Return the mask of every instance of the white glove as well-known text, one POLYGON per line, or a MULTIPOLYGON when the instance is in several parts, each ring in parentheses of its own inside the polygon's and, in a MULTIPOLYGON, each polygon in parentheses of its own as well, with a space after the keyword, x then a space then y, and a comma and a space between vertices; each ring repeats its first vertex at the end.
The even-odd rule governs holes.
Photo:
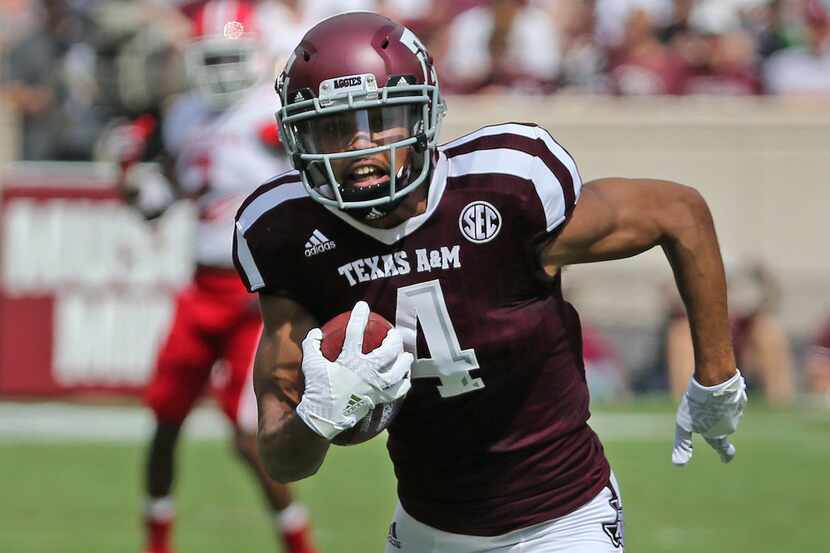
POLYGON ((124 123, 113 127, 104 132, 100 145, 101 156, 106 160, 115 162, 123 166, 127 166, 141 160, 146 147, 146 137, 141 135, 131 123, 124 123))
POLYGON ((735 375, 723 383, 706 388, 692 378, 678 408, 676 420, 676 430, 672 461, 676 466, 685 466, 690 460, 693 453, 692 432, 700 433, 707 443, 717 451, 723 463, 728 463, 734 458, 736 451, 734 446, 728 441, 727 437, 735 432, 747 401, 745 382, 739 370, 735 375))
POLYGON ((165 212, 177 199, 169 181, 163 174, 159 165, 155 163, 137 163, 128 168, 125 173, 123 181, 123 188, 130 201, 131 205, 135 208, 147 219, 155 218, 165 212))
POLYGON ((398 330, 394 328, 390 329, 381 345, 367 355, 362 353, 363 336, 369 315, 369 306, 363 301, 357 303, 351 314, 346 330, 343 348, 336 361, 332 362, 326 359, 321 352, 322 331, 318 328, 312 329, 302 343, 303 353, 301 368, 305 377, 305 390, 296 411, 297 415, 314 431, 329 440, 341 432, 354 426, 378 404, 391 402, 404 397, 410 388, 410 369, 414 359, 412 355, 403 351, 402 339, 398 330))

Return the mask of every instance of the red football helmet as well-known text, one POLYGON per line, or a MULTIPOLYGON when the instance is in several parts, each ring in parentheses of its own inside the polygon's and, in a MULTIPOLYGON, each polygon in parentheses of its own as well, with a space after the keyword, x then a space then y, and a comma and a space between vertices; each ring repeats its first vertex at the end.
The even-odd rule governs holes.
POLYGON ((369 12, 349 12, 326 19, 308 31, 289 59, 275 86, 283 105, 277 115, 284 144, 311 197, 321 203, 341 209, 357 209, 352 214, 370 219, 382 217, 430 175, 441 118, 447 110, 440 94, 436 72, 430 56, 421 42, 409 29, 383 16, 369 12))
POLYGON ((224 108, 236 100, 247 90, 262 79, 266 64, 266 57, 261 46, 254 20, 254 8, 251 2, 243 0, 211 0, 192 3, 182 8, 192 21, 192 41, 188 46, 185 57, 188 76, 193 85, 217 108, 224 108))

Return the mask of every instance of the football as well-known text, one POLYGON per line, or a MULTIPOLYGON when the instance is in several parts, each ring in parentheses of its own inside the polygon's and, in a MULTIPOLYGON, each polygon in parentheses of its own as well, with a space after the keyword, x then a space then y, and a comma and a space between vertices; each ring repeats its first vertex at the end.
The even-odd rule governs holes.
MULTIPOLYGON (((342 446, 360 444, 376 436, 389 426, 403 403, 405 397, 394 402, 381 404, 376 407, 353 427, 340 433, 332 439, 332 443, 342 446)), ((336 316, 330 320, 321 327, 322 332, 321 351, 324 357, 331 361, 335 361, 341 352, 344 343, 346 328, 351 312, 347 311, 336 316)), ((367 354, 381 345, 388 331, 394 326, 379 314, 371 312, 365 330, 362 351, 367 354)))

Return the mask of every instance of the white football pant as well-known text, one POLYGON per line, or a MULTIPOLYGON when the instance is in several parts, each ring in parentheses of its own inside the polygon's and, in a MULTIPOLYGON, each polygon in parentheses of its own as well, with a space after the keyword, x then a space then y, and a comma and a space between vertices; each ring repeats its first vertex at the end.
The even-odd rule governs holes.
POLYGON ((603 488, 597 496, 587 504, 567 515, 553 520, 492 537, 469 536, 445 532, 420 523, 405 512, 399 504, 388 533, 385 553, 623 553, 623 518, 622 503, 616 480, 612 473, 610 486, 603 488))

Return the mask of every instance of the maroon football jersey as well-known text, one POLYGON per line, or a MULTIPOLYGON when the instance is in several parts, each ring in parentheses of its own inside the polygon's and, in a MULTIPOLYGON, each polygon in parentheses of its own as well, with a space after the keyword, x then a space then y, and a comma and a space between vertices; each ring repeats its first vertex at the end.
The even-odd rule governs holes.
POLYGON ((450 532, 473 535, 496 535, 565 515, 591 500, 609 480, 609 468, 596 434, 587 426, 589 400, 582 359, 580 325, 576 311, 562 298, 560 278, 546 279, 538 261, 537 246, 566 220, 579 196, 581 182, 575 163, 544 129, 534 125, 508 124, 484 128, 441 147, 429 188, 427 211, 392 229, 375 229, 309 199, 296 171, 282 176, 254 192, 238 212, 234 254, 239 271, 250 290, 286 295, 300 302, 322 323, 362 300, 401 329, 406 349, 415 355, 411 391, 389 431, 388 447, 398 480, 398 495, 404 510, 423 523, 450 532))

